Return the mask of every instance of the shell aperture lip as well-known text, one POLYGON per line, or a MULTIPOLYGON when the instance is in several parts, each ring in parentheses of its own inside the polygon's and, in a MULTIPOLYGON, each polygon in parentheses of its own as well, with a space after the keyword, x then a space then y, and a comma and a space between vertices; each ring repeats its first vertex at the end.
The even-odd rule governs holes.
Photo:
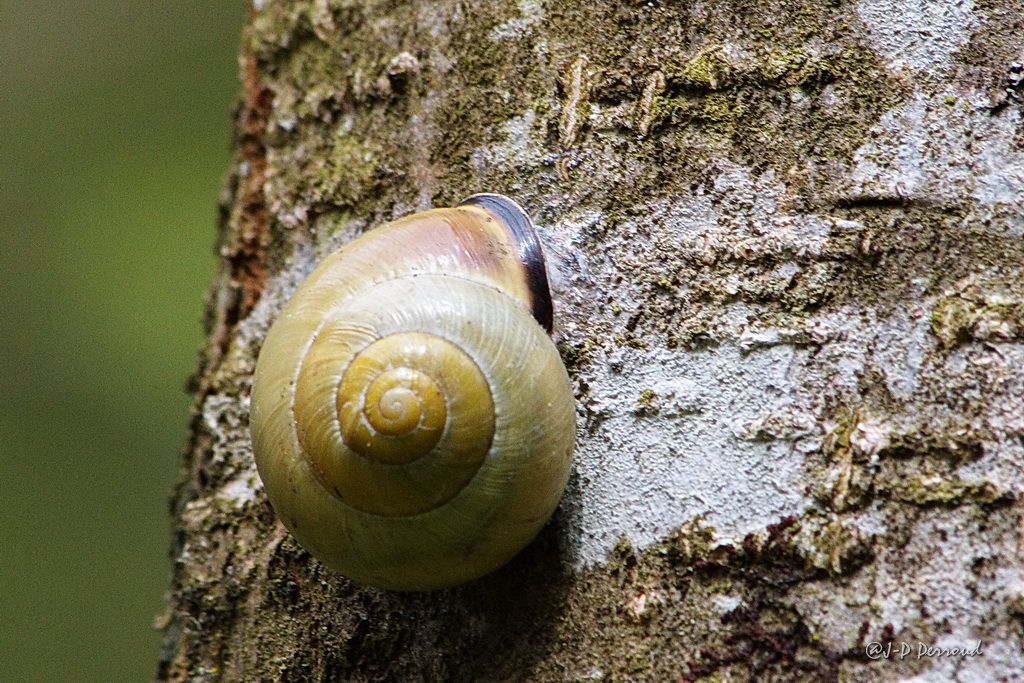
POLYGON ((519 205, 503 195, 484 193, 469 196, 460 205, 471 205, 480 207, 497 218, 500 223, 505 226, 517 248, 519 259, 523 266, 532 298, 532 315, 549 334, 553 331, 553 308, 543 252, 535 227, 529 217, 519 205))

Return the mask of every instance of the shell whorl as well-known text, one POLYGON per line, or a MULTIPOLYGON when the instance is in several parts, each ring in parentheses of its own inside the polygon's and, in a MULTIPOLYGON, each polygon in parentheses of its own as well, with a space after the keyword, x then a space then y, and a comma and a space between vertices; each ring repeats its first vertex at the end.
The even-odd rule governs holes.
POLYGON ((554 510, 568 477, 575 427, 571 389, 558 353, 538 322, 551 310, 545 279, 541 296, 523 253, 540 247, 524 245, 507 224, 521 219, 533 234, 528 218, 511 200, 486 194, 456 208, 426 212, 382 226, 331 255, 296 292, 269 333, 257 365, 253 396, 252 429, 257 466, 275 510, 303 546, 343 574, 380 587, 414 590, 452 585, 492 571, 529 542, 554 510), (495 208, 506 201, 522 215, 502 216, 495 208))

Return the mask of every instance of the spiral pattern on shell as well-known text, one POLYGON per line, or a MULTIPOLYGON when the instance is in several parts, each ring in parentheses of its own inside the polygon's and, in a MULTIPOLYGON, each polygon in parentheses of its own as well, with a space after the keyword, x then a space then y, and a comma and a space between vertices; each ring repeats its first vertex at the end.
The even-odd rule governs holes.
POLYGON ((575 433, 574 405, 567 375, 556 349, 539 322, 550 323, 550 303, 538 244, 530 221, 510 199, 486 194, 457 207, 426 212, 379 227, 331 255, 300 287, 274 324, 261 351, 255 375, 251 425, 256 463, 274 509, 301 545, 325 563, 353 579, 384 588, 419 590, 458 584, 489 572, 509 560, 536 535, 557 505, 568 476, 575 433))

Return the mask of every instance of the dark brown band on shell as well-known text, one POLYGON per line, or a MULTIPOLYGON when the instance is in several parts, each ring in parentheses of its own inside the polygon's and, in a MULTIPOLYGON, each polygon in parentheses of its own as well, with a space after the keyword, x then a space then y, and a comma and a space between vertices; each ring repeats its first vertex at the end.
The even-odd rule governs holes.
POLYGON ((550 334, 553 328, 553 308, 542 248, 535 228, 526 212, 515 202, 507 197, 497 194, 482 193, 473 195, 464 200, 462 204, 475 205, 485 210, 507 227, 517 246, 520 260, 525 269, 532 298, 532 315, 545 330, 550 334))

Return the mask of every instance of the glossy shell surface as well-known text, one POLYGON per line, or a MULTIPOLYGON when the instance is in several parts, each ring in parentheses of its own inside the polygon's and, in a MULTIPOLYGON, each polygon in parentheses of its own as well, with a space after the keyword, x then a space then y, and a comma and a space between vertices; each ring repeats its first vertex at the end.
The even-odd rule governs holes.
POLYGON ((551 309, 540 246, 529 220, 514 202, 498 195, 477 195, 458 207, 423 212, 376 228, 329 256, 296 291, 270 330, 256 364, 250 424, 257 467, 275 512, 303 547, 327 565, 360 582, 395 590, 423 590, 459 584, 495 570, 529 543, 554 511, 567 481, 574 442, 575 414, 570 382, 556 348, 544 330, 551 324, 551 309))

